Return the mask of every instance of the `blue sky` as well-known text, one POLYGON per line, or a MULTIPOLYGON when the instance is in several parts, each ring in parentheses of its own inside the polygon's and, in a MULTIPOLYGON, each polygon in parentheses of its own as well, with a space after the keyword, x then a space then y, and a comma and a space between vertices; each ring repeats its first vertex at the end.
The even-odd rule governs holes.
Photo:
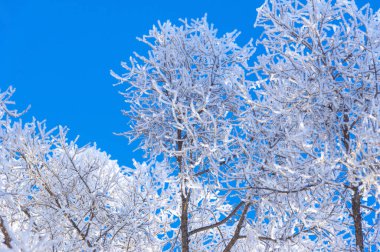
MULTIPOLYGON (((210 22, 215 24, 221 34, 236 29, 242 32, 238 42, 242 45, 252 37, 257 39, 259 32, 252 27, 256 16, 256 8, 260 6, 264 0, 241 0, 227 1, 205 0, 171 1, 165 0, 147 1, 110 0, 106 1, 94 0, 0 0, 0 86, 2 90, 11 85, 17 89, 15 99, 20 109, 32 104, 32 108, 24 118, 28 120, 33 116, 40 120, 47 119, 48 126, 67 125, 71 130, 71 137, 80 135, 79 143, 96 142, 98 146, 125 165, 131 165, 132 157, 142 161, 140 154, 131 152, 137 146, 129 146, 127 139, 111 134, 115 132, 121 132, 127 129, 127 119, 121 115, 120 111, 124 106, 123 99, 118 93, 124 86, 112 87, 116 82, 109 74, 110 69, 121 74, 120 62, 127 60, 134 51, 144 53, 145 49, 135 38, 144 34, 159 20, 164 21, 168 19, 175 21, 181 18, 191 18, 202 17, 206 12, 210 22)), ((370 3, 376 11, 380 5, 380 0, 371 0, 370 3)), ((368 1, 359 0, 359 6, 368 1)))

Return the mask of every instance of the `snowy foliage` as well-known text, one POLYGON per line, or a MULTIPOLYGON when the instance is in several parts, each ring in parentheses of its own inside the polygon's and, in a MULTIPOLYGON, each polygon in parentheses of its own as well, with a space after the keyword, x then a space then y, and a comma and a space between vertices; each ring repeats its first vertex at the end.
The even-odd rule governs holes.
POLYGON ((257 42, 258 58, 252 59, 255 50, 251 41, 241 48, 236 42, 239 32, 235 31, 219 36, 216 29, 206 19, 182 20, 179 26, 168 21, 152 28, 148 34, 138 39, 148 48, 145 54, 135 54, 128 63, 122 63, 125 74, 110 73, 127 88, 122 94, 127 104, 123 115, 128 117, 130 128, 122 134, 131 141, 136 141, 145 153, 143 162, 134 161, 134 167, 122 167, 94 145, 78 146, 76 140, 68 141, 66 128, 60 127, 48 130, 45 123, 35 120, 25 123, 16 118, 23 114, 13 109, 12 87, 0 93, 0 251, 306 251, 380 251, 380 92, 379 87, 380 75, 380 12, 374 13, 369 5, 358 8, 353 0, 266 0, 259 9, 255 26, 263 28, 263 34, 257 42))
MULTIPOLYGON (((306 244, 306 240, 311 239, 311 245, 316 244, 313 249, 346 250, 370 248, 374 250, 380 249, 379 222, 380 185, 379 168, 379 76, 380 36, 377 31, 379 26, 379 13, 374 13, 368 4, 359 10, 354 1, 312 0, 308 1, 288 0, 267 1, 258 11, 256 25, 265 28, 260 43, 265 49, 265 53, 259 57, 255 72, 263 89, 258 92, 260 101, 258 105, 266 108, 267 115, 267 135, 275 146, 271 165, 278 166, 279 171, 287 173, 286 180, 294 172, 292 183, 299 187, 311 187, 301 194, 299 199, 293 198, 294 204, 281 206, 281 215, 275 207, 270 209, 276 213, 272 216, 279 226, 269 238, 276 242, 283 241, 285 227, 288 231, 286 237, 294 241, 297 247, 306 244), (284 215, 294 216, 282 223, 276 220, 276 216, 284 221, 284 215), (303 237, 299 241, 293 236, 303 237), (302 231, 305 235, 297 235, 302 231)), ((313 250, 309 247, 305 250, 313 250)))
POLYGON ((205 18, 189 21, 183 20, 181 26, 176 26, 168 22, 160 24, 139 40, 150 48, 146 56, 135 54, 135 58, 130 58, 130 64, 125 63, 121 65, 128 71, 120 76, 111 72, 121 83, 126 82, 130 85, 123 94, 129 107, 124 113, 130 120, 131 130, 124 134, 132 141, 140 138, 140 147, 146 151, 149 161, 164 160, 165 166, 156 166, 156 172, 161 173, 164 167, 170 167, 168 173, 172 176, 171 201, 162 206, 170 219, 163 228, 164 232, 162 240, 170 240, 172 248, 182 247, 182 251, 194 250, 199 251, 222 250, 227 246, 236 242, 232 237, 237 228, 230 223, 226 224, 227 220, 233 223, 233 215, 216 226, 211 226, 223 220, 231 212, 241 211, 247 199, 231 202, 229 197, 230 189, 228 184, 236 178, 228 175, 237 167, 227 165, 237 159, 239 143, 239 118, 246 105, 244 97, 248 96, 252 83, 245 78, 249 60, 253 52, 252 43, 240 48, 235 41, 239 33, 235 31, 218 37, 217 30, 207 23, 205 18))
POLYGON ((120 168, 115 161, 110 160, 107 154, 98 150, 95 146, 78 147, 74 142, 67 142, 66 131, 62 126, 55 130, 46 131, 45 123, 34 121, 30 123, 24 123, 11 119, 18 113, 8 109, 10 94, 14 90, 10 89, 6 92, 1 94, 2 99, 1 103, 0 154, 0 203, 1 213, 0 224, 1 234, 5 247, 14 251, 42 251, 105 250, 135 250, 140 251, 136 244, 129 246, 128 240, 146 240, 144 226, 147 222, 147 217, 140 214, 144 199, 136 196, 134 188, 129 186, 128 177, 122 176, 120 168))

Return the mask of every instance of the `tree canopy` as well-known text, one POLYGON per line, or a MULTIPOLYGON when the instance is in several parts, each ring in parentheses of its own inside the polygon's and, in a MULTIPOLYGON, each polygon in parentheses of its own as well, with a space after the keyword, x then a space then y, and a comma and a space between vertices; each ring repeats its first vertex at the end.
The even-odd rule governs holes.
POLYGON ((78 146, 77 140, 68 140, 67 128, 59 126, 50 130, 43 121, 24 122, 19 118, 24 113, 13 109, 13 87, 0 92, 0 248, 5 251, 291 251, 380 251, 380 99, 379 95, 380 67, 380 12, 374 12, 368 4, 360 8, 351 0, 266 0, 259 9, 255 26, 263 29, 261 36, 240 47, 236 41, 240 33, 236 31, 220 35, 207 18, 180 20, 178 25, 168 21, 152 27, 148 34, 139 39, 147 48, 146 52, 132 56, 128 63, 122 63, 125 73, 110 72, 125 89, 121 94, 127 104, 123 114, 128 118, 129 128, 121 134, 131 142, 136 141, 145 155, 131 167, 120 166, 94 144, 78 146))

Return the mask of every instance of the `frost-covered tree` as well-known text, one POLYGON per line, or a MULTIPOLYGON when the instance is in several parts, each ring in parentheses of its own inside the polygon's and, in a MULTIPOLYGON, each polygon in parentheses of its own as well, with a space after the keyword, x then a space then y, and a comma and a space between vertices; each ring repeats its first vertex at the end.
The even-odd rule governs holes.
POLYGON ((353 0, 266 0, 259 9, 255 25, 264 29, 258 45, 262 49, 252 68, 249 63, 254 50, 251 42, 240 48, 236 41, 239 33, 235 31, 218 37, 217 31, 206 19, 182 20, 180 27, 168 22, 160 23, 139 40, 148 48, 144 55, 135 54, 128 63, 122 63, 125 74, 111 74, 128 87, 122 93, 128 106, 124 113, 129 119, 130 129, 123 133, 131 142, 136 141, 145 153, 143 164, 135 161, 132 168, 122 167, 94 145, 78 146, 77 141, 68 141, 66 128, 60 127, 48 130, 45 123, 35 120, 25 123, 16 118, 23 114, 11 109, 13 88, 0 93, 0 245, 1 251, 281 251, 380 251, 380 143, 379 112, 380 12, 374 13, 368 4, 359 9, 353 0))
POLYGON ((77 147, 75 141, 69 142, 66 136, 67 130, 61 127, 57 129, 48 131, 44 123, 35 121, 25 124, 12 118, 19 115, 16 111, 9 110, 10 98, 14 90, 10 89, 0 94, 0 209, 0 236, 3 242, 1 247, 16 251, 42 251, 105 250, 140 251, 140 245, 149 248, 146 226, 152 218, 148 213, 146 199, 136 193, 135 187, 131 186, 131 181, 135 181, 132 176, 122 176, 121 171, 126 168, 120 168, 115 161, 110 160, 109 156, 94 146, 77 147))
POLYGON ((218 37, 216 29, 209 25, 205 17, 197 20, 182 20, 181 26, 174 25, 169 22, 160 23, 139 40, 150 48, 145 57, 137 54, 130 60, 130 64, 122 63, 127 72, 122 75, 113 74, 121 83, 128 82, 128 88, 122 93, 128 105, 128 109, 123 113, 129 118, 131 127, 125 134, 131 141, 140 139, 140 148, 146 152, 149 163, 163 161, 154 168, 159 175, 164 169, 167 176, 162 178, 161 183, 168 183, 158 194, 169 194, 167 203, 161 207, 164 214, 158 220, 162 222, 160 238, 164 247, 169 247, 173 250, 180 247, 183 251, 230 251, 240 237, 240 232, 251 204, 248 196, 234 198, 232 194, 236 182, 233 174, 239 167, 235 165, 240 151, 239 132, 240 116, 246 105, 244 98, 249 92, 251 82, 246 79, 246 70, 253 51, 251 43, 243 47, 238 46, 235 41, 239 33, 235 31, 218 37))
POLYGON ((305 250, 325 249, 334 251, 359 250, 359 251, 380 250, 380 217, 379 206, 380 202, 379 151, 379 61, 380 51, 379 12, 374 13, 368 4, 359 9, 352 0, 267 0, 258 10, 256 25, 264 29, 260 43, 266 51, 258 58, 257 75, 262 88, 258 93, 260 102, 251 101, 254 108, 265 108, 266 114, 268 144, 275 148, 268 166, 278 166, 277 172, 284 172, 280 179, 291 178, 289 172, 293 173, 297 179, 288 181, 303 189, 303 193, 286 201, 281 210, 272 207, 267 210, 273 212, 271 219, 279 224, 264 239, 271 247, 289 241, 294 243, 297 249, 303 244, 318 245, 305 250))

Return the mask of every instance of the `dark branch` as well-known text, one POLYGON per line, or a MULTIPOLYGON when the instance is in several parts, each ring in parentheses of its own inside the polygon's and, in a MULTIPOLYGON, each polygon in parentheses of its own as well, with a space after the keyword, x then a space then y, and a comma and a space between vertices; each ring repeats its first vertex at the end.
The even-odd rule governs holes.
POLYGON ((208 230, 209 229, 215 228, 225 223, 234 216, 239 209, 244 205, 244 202, 240 202, 235 208, 227 217, 222 220, 211 225, 199 228, 192 231, 188 234, 191 235, 196 234, 196 233, 208 230))

